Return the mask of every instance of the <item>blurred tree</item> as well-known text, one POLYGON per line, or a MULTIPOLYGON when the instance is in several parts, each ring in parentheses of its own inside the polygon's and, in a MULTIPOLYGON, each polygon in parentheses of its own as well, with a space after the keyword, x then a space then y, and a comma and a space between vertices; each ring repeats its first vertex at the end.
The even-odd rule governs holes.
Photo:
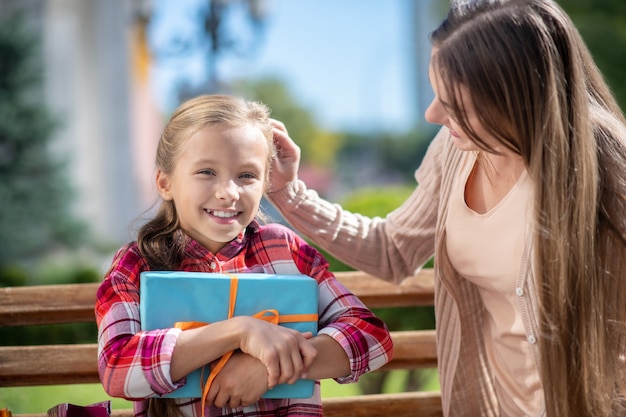
POLYGON ((622 81, 626 80, 626 2, 622 0, 560 0, 560 4, 570 15, 575 23, 589 48, 595 60, 613 91, 622 109, 626 109, 626 84, 622 81))
POLYGON ((56 123, 42 101, 42 75, 37 37, 28 30, 24 20, 18 15, 5 15, 0 23, 0 109, 0 202, 0 235, 2 242, 0 246, 0 285, 4 269, 11 276, 15 276, 11 264, 36 256, 59 245, 70 245, 78 243, 86 227, 72 217, 69 209, 72 193, 64 174, 64 165, 54 159, 49 150, 50 139, 56 123))
POLYGON ((338 159, 342 162, 338 171, 348 188, 364 186, 363 178, 367 178, 366 184, 370 186, 381 186, 391 184, 401 185, 405 184, 414 185, 414 171, 419 165, 431 140, 436 132, 436 128, 417 131, 413 130, 403 134, 385 132, 365 133, 347 133, 345 142, 339 152, 338 159))
POLYGON ((290 135, 298 144, 301 148, 302 154, 302 165, 320 168, 334 168, 338 152, 344 141, 344 135, 322 129, 315 119, 313 112, 300 104, 282 81, 275 79, 264 79, 253 82, 242 82, 234 88, 245 96, 262 102, 269 106, 272 112, 272 117, 283 122, 286 126, 290 135))
POLYGON ((230 91, 230 77, 241 68, 245 68, 258 49, 263 40, 267 20, 271 7, 269 0, 201 0, 182 2, 175 2, 167 0, 139 0, 134 3, 134 14, 137 25, 143 32, 149 48, 148 64, 156 75, 154 89, 159 100, 161 109, 166 113, 170 112, 186 99, 202 94, 210 94, 230 91))

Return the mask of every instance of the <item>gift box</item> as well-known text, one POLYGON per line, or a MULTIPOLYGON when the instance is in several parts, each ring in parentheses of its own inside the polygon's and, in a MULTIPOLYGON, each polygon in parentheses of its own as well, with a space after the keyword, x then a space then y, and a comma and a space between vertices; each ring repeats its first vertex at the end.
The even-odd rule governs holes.
MULTIPOLYGON (((151 271, 140 273, 140 313, 142 330, 171 328, 178 322, 199 322, 208 324, 228 318, 231 295, 231 282, 234 277, 237 281, 233 316, 252 316, 264 310, 277 310, 279 317, 280 325, 304 332, 317 333, 318 294, 317 282, 311 277, 304 275, 280 275, 253 273, 246 273, 229 275, 213 273, 189 272, 172 272, 151 271), (280 317, 289 322, 282 322, 280 317)), ((299 380, 293 384, 281 384, 265 393, 264 398, 308 398, 313 394, 314 380, 299 380)), ((162 397, 185 398, 198 398, 202 396, 202 387, 210 372, 206 366, 189 374, 185 385, 162 397)))

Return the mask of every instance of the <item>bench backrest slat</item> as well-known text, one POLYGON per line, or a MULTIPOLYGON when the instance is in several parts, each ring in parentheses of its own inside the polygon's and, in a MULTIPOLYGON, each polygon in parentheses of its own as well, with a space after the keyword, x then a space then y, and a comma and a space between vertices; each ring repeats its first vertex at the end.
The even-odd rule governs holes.
MULTIPOLYGON (((94 321, 94 307, 98 283, 82 284, 49 285, 0 288, 0 326, 9 326, 82 322, 89 322, 94 321)), ((401 307, 433 304, 432 269, 421 270, 417 276, 408 278, 400 285, 394 285, 360 272, 340 272, 336 273, 337 278, 371 308, 378 307, 401 307)))

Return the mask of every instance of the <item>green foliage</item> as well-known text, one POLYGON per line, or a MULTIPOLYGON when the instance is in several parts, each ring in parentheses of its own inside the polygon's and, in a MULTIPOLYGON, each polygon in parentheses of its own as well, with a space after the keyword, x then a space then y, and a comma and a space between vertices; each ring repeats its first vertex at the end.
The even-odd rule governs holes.
MULTIPOLYGON (((351 212, 361 214, 368 217, 383 217, 397 207, 410 195, 412 188, 400 186, 391 186, 382 188, 365 188, 357 190, 353 193, 345 197, 342 203, 343 208, 351 212)), ((355 269, 340 261, 319 246, 315 245, 317 249, 321 252, 330 264, 330 270, 335 272, 344 271, 351 271, 355 269)))
POLYGON ((432 128, 422 131, 410 131, 404 134, 382 133, 347 133, 345 141, 337 158, 342 161, 343 172, 352 172, 357 181, 366 167, 377 172, 377 177, 368 179, 369 183, 382 184, 388 182, 401 182, 414 184, 413 174, 423 157, 431 140, 437 129, 432 128))
POLYGON ((624 81, 626 77, 626 3, 622 0, 561 0, 560 4, 571 17, 589 48, 597 64, 616 97, 622 109, 626 109, 626 85, 624 81))
MULTIPOLYGON (((397 186, 395 187, 373 188, 360 189, 346 198, 343 207, 350 211, 359 213, 369 217, 384 216, 395 209, 405 201, 413 190, 412 186, 397 186)), ((373 312, 386 323, 390 330, 394 331, 424 329, 435 329, 434 307, 430 306, 415 307, 385 308, 373 308, 373 312)), ((358 383, 363 393, 368 394, 381 392, 389 377, 389 372, 378 372, 365 375, 358 383)), ((423 370, 413 370, 408 372, 405 380, 404 391, 418 390, 429 384, 434 375, 423 370)), ((433 266, 431 260, 427 266, 433 266)))
POLYGON ((373 217, 378 216, 382 218, 398 207, 409 197, 414 188, 411 186, 388 186, 386 187, 380 187, 362 188, 347 196, 341 204, 346 210, 364 215, 364 216, 373 217))
POLYGON ((252 83, 242 83, 236 87, 241 94, 255 100, 259 100, 269 106, 272 112, 272 117, 284 123, 291 137, 297 142, 301 149, 302 165, 320 167, 333 167, 337 154, 344 140, 342 135, 321 129, 315 119, 312 111, 299 104, 287 87, 281 81, 273 79, 266 79, 252 83))
POLYGON ((86 255, 79 254, 79 255, 63 257, 57 256, 51 259, 39 259, 37 267, 28 268, 31 278, 27 284, 32 285, 69 284, 99 282, 102 277, 101 272, 93 266, 95 260, 88 260, 78 259, 81 255, 86 258, 86 255))
POLYGON ((132 402, 123 399, 113 398, 107 395, 103 388, 102 384, 80 384, 26 387, 0 387, 0 408, 8 408, 14 415, 19 414, 40 414, 45 415, 47 410, 59 404, 65 403, 69 403, 83 406, 103 401, 111 400, 111 408, 115 411, 132 409, 132 402))
MULTIPOLYGON (((38 345, 43 344, 61 344, 96 343, 97 337, 97 330, 95 322, 91 323, 75 323, 52 325, 18 326, 0 327, 0 345, 9 346, 38 345)), ((95 269, 90 267, 73 265, 66 265, 62 267, 47 267, 47 273, 37 273, 37 284, 53 283, 58 284, 65 284, 99 282, 101 274, 95 269)), ((11 266, 0 269, 0 286, 18 286, 31 283, 28 276, 33 273, 21 267, 11 266)))
POLYGON ((25 269, 20 267, 16 265, 8 265, 0 266, 0 287, 7 287, 22 286, 27 284, 28 278, 28 274, 25 269))
POLYGON ((41 101, 41 70, 38 59, 39 53, 38 44, 34 35, 28 32, 19 16, 5 16, 0 23, 0 108, 0 202, 0 234, 3 242, 0 246, 0 267, 38 254, 56 244, 64 245, 77 243, 85 227, 68 215, 71 191, 63 175, 64 165, 52 158, 48 150, 49 142, 56 122, 41 101))

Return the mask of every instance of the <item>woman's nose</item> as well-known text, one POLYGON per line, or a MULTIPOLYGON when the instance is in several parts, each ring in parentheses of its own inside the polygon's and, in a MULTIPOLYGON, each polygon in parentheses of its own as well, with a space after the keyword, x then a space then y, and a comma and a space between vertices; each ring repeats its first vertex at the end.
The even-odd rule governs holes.
POLYGON ((432 101, 428 107, 425 112, 425 119, 430 123, 444 125, 447 123, 448 115, 445 109, 439 100, 435 97, 432 101))

